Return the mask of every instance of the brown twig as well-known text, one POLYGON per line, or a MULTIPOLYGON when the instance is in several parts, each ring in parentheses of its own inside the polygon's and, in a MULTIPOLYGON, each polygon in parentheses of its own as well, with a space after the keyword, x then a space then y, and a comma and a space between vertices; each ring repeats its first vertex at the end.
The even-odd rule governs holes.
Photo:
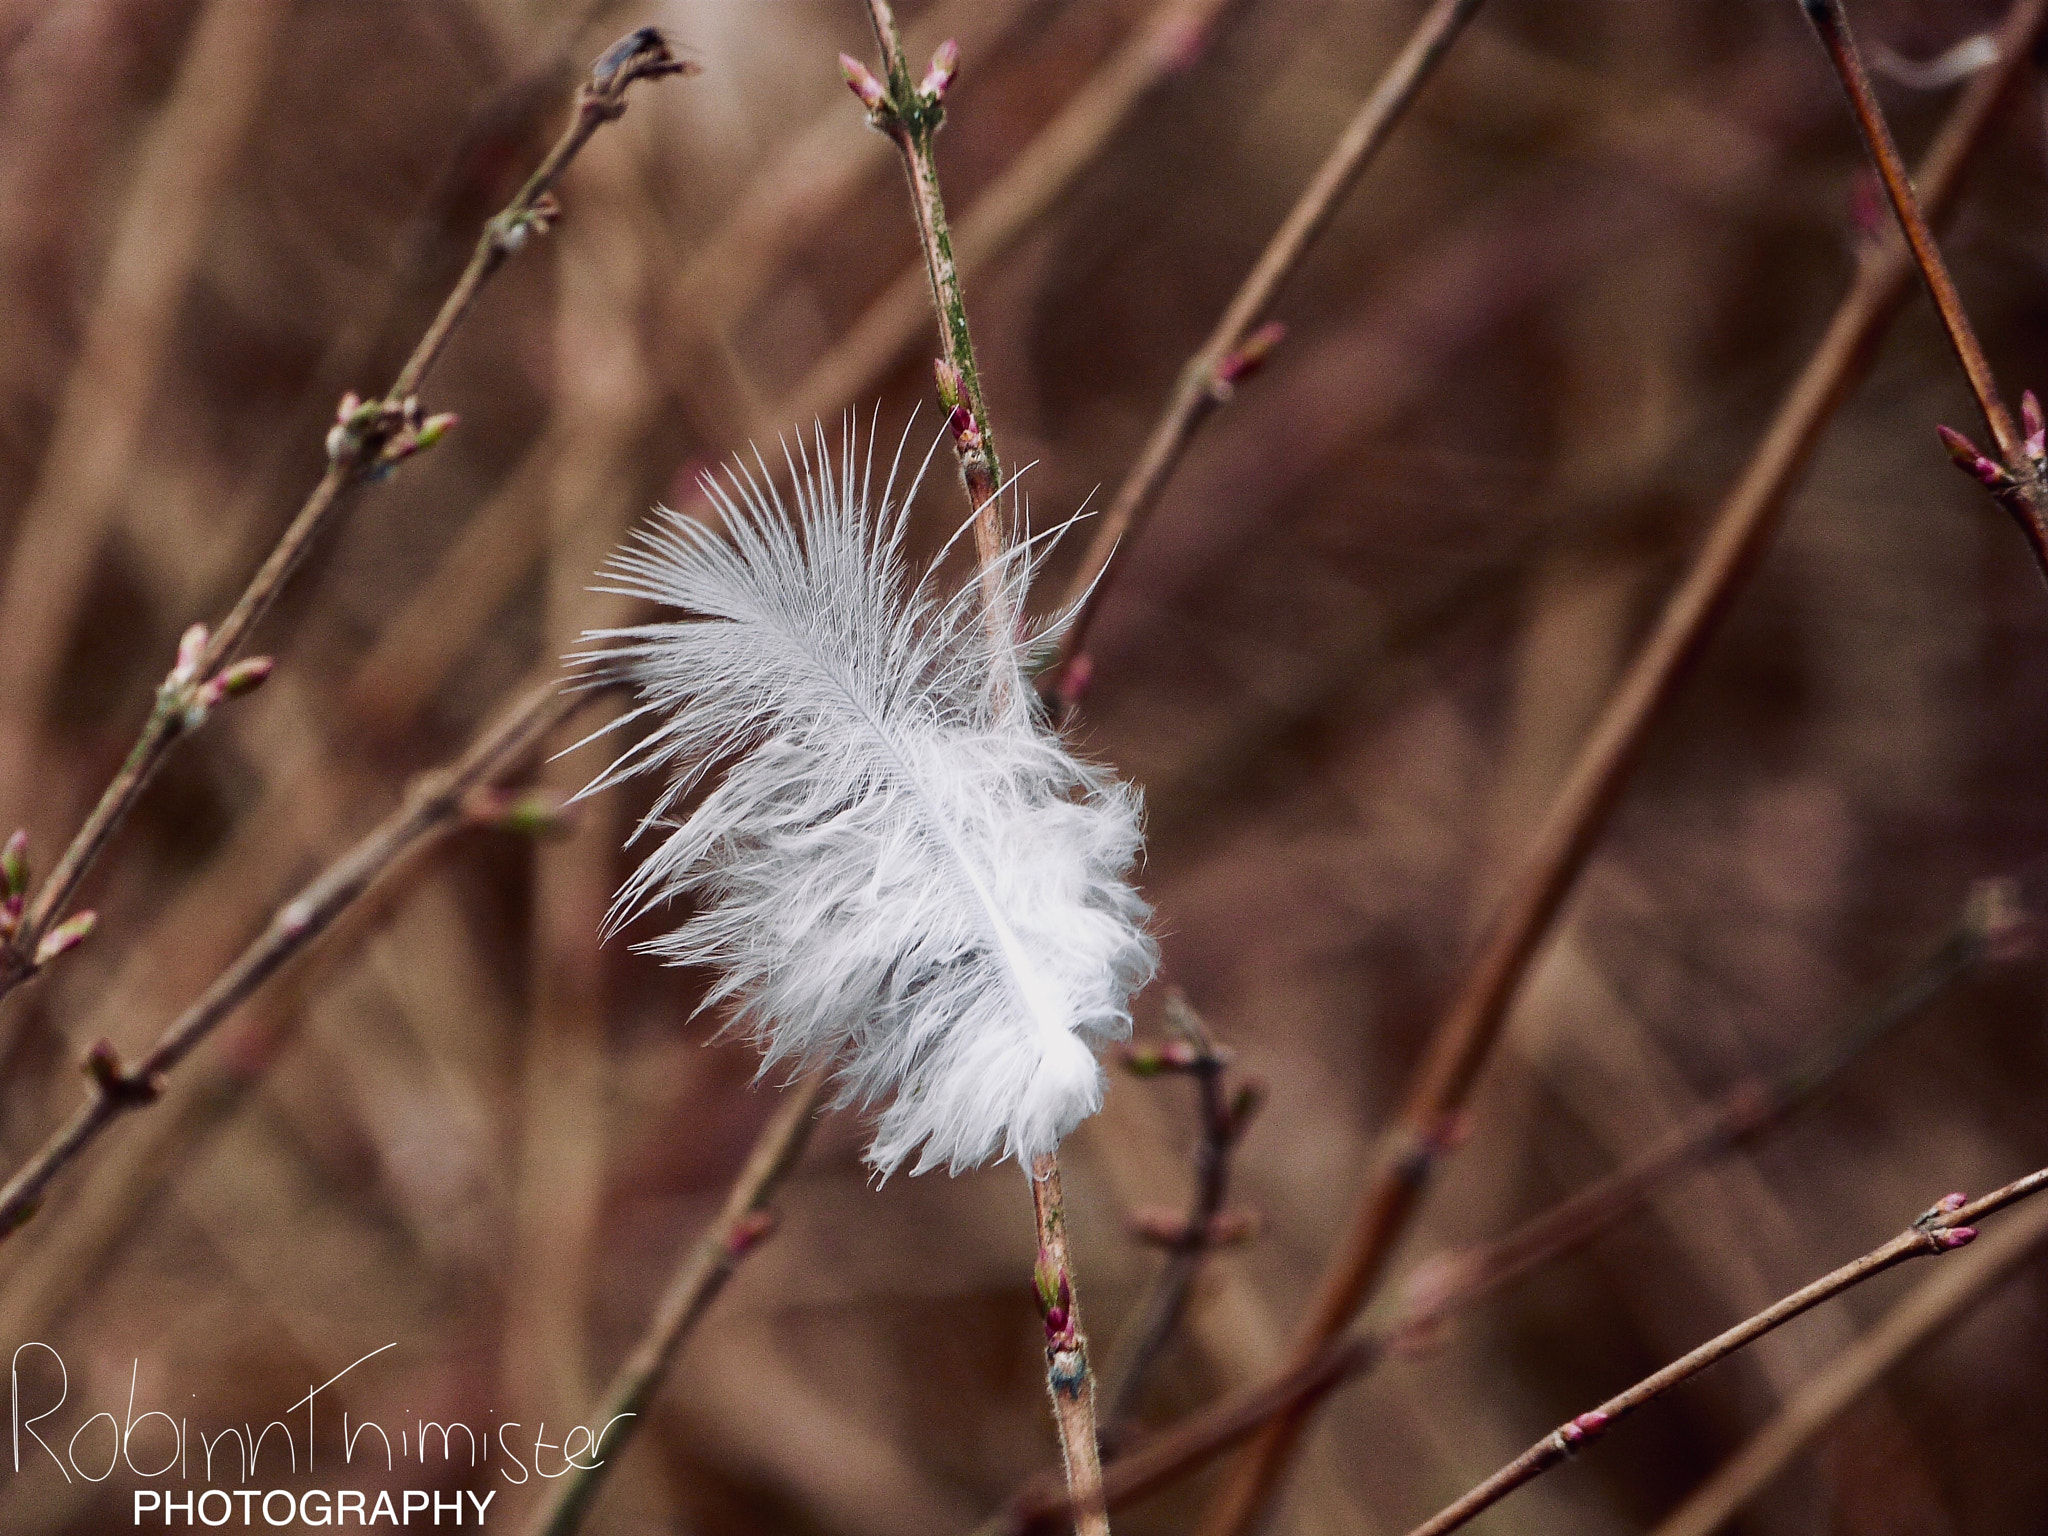
MULTIPOLYGON (((1603 711, 1538 832, 1460 988, 1427 1044, 1392 1128, 1380 1138, 1366 1182, 1291 1357, 1296 1368, 1312 1362, 1345 1327, 1381 1275, 1504 1024, 1523 977, 1591 855, 1653 726, 1714 631, 1774 529, 1783 504, 1826 424, 1911 289, 1913 264, 1902 242, 1893 238, 1866 261, 1711 528, 1706 541, 1603 711)), ((1943 125, 1919 181, 1934 217, 1948 207, 1999 100, 2017 77, 2048 12, 2048 0, 2020 0, 1999 32, 1999 63, 1974 80, 1943 125)), ((1259 1518, 1298 1442, 1303 1416, 1291 1413, 1273 1421, 1219 1495, 1202 1536, 1244 1536, 1259 1518)))
POLYGON ((1912 1258, 1944 1254, 1969 1243, 1977 1234, 1972 1224, 2048 1187, 2048 1168, 2043 1168, 1973 1202, 1952 1194, 1921 1215, 1897 1237, 1780 1300, 1542 1438, 1498 1472, 1412 1531, 1409 1536, 1445 1536, 1511 1493, 1603 1437, 1621 1419, 1767 1333, 1825 1301, 1912 1258))
POLYGON ((366 403, 346 395, 327 442, 328 468, 225 618, 210 633, 197 625, 187 636, 199 639, 166 679, 143 730, 119 770, 0 950, 0 996, 37 971, 39 947, 62 916, 87 871, 176 742, 205 718, 206 691, 220 684, 248 635, 267 611, 303 555, 357 486, 380 477, 404 459, 434 444, 453 418, 423 416, 416 393, 490 276, 535 233, 544 231, 557 212, 549 189, 598 127, 625 112, 627 90, 638 80, 695 72, 696 66, 675 58, 658 32, 644 27, 606 50, 580 88, 569 125, 518 194, 487 223, 468 265, 386 395, 366 403))
POLYGON ((849 84, 869 112, 871 121, 896 144, 904 166, 944 355, 937 366, 940 393, 976 521, 976 546, 983 571, 991 573, 1003 550, 1006 538, 993 502, 1003 478, 967 322, 961 283, 933 154, 933 140, 943 120, 943 99, 958 69, 959 47, 950 41, 940 44, 923 79, 914 81, 889 0, 868 0, 869 18, 883 57, 886 86, 850 55, 840 57, 849 84))
POLYGON ((1098 525, 1065 598, 1081 605, 1046 676, 1056 680, 1083 650, 1090 625, 1109 586, 1112 559, 1121 542, 1137 533, 1200 425, 1262 361, 1281 336, 1277 327, 1253 330, 1345 196, 1391 134, 1482 0, 1434 0, 1382 77, 1351 120, 1255 264, 1208 338, 1183 368, 1165 410, 1098 525))
POLYGON ((279 968, 310 944, 345 910, 414 848, 464 823, 466 798, 508 770, 592 694, 564 695, 552 681, 533 690, 498 718, 455 762, 416 781, 401 806, 276 912, 267 926, 161 1036, 148 1054, 132 1066, 124 1065, 106 1041, 93 1046, 83 1065, 94 1086, 85 1102, 0 1189, 0 1240, 33 1216, 45 1191, 59 1173, 117 1119, 158 1099, 164 1077, 279 968))
POLYGON ((2048 1203, 2038 1204, 1973 1245, 1970 1252, 1917 1286, 1878 1323, 1812 1378, 1742 1449, 1699 1487, 1674 1514, 1656 1528, 1652 1536, 1712 1536, 1859 1397, 2029 1260, 2037 1257, 2048 1242, 2048 1203))
POLYGON ((591 1449, 592 1463, 559 1482, 530 1528, 534 1536, 568 1536, 577 1530, 611 1463, 634 1433, 639 1417, 659 1387, 678 1348, 744 1258, 773 1227, 768 1200, 802 1154, 830 1075, 816 1071, 791 1089, 761 1132, 729 1190, 719 1215, 677 1268, 650 1326, 615 1374, 594 1422, 601 1426, 591 1449))
POLYGON ((2025 398, 2026 430, 2024 437, 2000 395, 1988 360, 1976 335, 1863 66, 1841 0, 1801 0, 1842 85, 1868 153, 1885 188, 1901 230, 1989 430, 1997 459, 1984 455, 1958 433, 1944 429, 1941 435, 1956 463, 1984 483, 2020 525, 2044 578, 2048 578, 2048 440, 2044 440, 2040 409, 2030 392, 2025 398))
POLYGON ((1117 1348, 1118 1358, 1106 1373, 1112 1383, 1103 1420, 1112 1432, 1134 1414, 1144 1380, 1175 1329, 1206 1254, 1220 1244, 1250 1235, 1250 1224, 1225 1218, 1230 1154, 1259 1105, 1258 1089, 1246 1084, 1233 1096, 1225 1080, 1227 1057, 1177 987, 1167 992, 1166 1019, 1182 1039, 1166 1049, 1135 1047, 1125 1051, 1125 1064, 1138 1075, 1150 1076, 1169 1071, 1190 1076, 1197 1087, 1201 1125, 1196 1145, 1194 1186, 1186 1216, 1147 1227, 1144 1235, 1167 1248, 1168 1256, 1117 1348))
POLYGON ((1048 1390, 1060 1439, 1063 1468, 1076 1536, 1109 1536, 1108 1509, 1104 1493, 1094 1398, 1096 1387, 1081 1326, 1077 1291, 1068 1243, 1059 1166, 1056 1153, 1036 1156, 1028 1171, 1039 1245, 1034 1280, 1044 1319, 1048 1390))
MULTIPOLYGON (((940 393, 950 413, 948 423, 975 515, 975 532, 986 619, 993 645, 1007 650, 1011 624, 999 575, 1007 538, 996 502, 1002 474, 981 389, 942 197, 930 149, 943 115, 942 100, 958 67, 958 47, 942 43, 924 79, 913 83, 889 0, 868 0, 870 17, 883 57, 889 84, 883 85, 859 61, 841 54, 842 70, 876 125, 896 142, 904 164, 945 352, 937 368, 940 393)), ((1055 1151, 1034 1156, 1028 1171, 1039 1247, 1034 1281, 1044 1317, 1048 1385, 1079 1536, 1109 1536, 1107 1509, 1103 1503, 1094 1386, 1067 1237, 1060 1171, 1055 1151)))

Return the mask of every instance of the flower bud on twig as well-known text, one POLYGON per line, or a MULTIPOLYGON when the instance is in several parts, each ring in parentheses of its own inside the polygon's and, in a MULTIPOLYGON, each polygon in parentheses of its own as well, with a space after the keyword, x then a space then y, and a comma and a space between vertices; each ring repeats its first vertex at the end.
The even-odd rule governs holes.
POLYGON ((93 930, 97 919, 95 910, 86 910, 74 914, 45 933, 37 945, 34 957, 34 966, 39 969, 83 943, 93 930))
POLYGON ((918 87, 919 94, 934 103, 942 101, 958 71, 960 52, 957 40, 949 39, 939 45, 932 58, 928 72, 918 87))
POLYGON ((2007 471, 1994 460, 1983 454, 1967 436, 1945 425, 1937 425, 1936 430, 1953 463, 1994 491, 2009 489, 2013 483, 2007 471))
POLYGON ((878 121, 890 114, 892 107, 887 91, 863 62, 849 54, 840 53, 839 61, 843 76, 852 90, 872 116, 878 121))

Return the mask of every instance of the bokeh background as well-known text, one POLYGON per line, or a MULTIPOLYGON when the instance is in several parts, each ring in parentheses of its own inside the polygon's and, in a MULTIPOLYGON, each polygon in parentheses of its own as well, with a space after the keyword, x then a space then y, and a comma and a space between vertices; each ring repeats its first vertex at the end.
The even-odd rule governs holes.
MULTIPOLYGON (((932 330, 898 167, 838 78, 836 53, 874 54, 855 0, 0 0, 1 813, 46 869, 132 741, 185 625, 218 617, 313 481, 336 397, 383 388, 495 210, 559 129, 576 72, 630 26, 661 24, 705 72, 641 89, 565 179, 562 224, 499 275, 424 394, 459 430, 358 500, 258 636, 278 675, 178 751, 87 886, 99 932, 0 1012, 0 1139, 12 1163, 73 1106, 86 1042, 140 1051, 286 899, 583 629, 595 567, 634 522, 732 449, 850 407, 929 427, 932 330)), ((1147 794, 1145 869, 1169 973, 1269 1095, 1237 1158, 1234 1201, 1266 1217, 1259 1242, 1213 1258, 1143 1404, 1154 1427, 1270 1373, 1282 1356, 1402 1081, 1574 749, 1848 282, 1875 208, 1837 90, 1792 0, 1494 0, 1279 300, 1288 339, 1200 437, 1104 607, 1080 736, 1147 794)), ((0 1253, 0 1347, 48 1342, 70 1372, 63 1431, 125 1403, 257 1427, 366 1351, 397 1344, 333 1392, 335 1416, 561 1424, 584 1416, 774 1104, 749 1052, 691 1014, 699 984, 596 937, 644 790, 590 800, 553 839, 479 827, 404 868, 182 1068, 163 1104, 115 1129, 0 1253)), ((1400 1265, 1501 1232, 1634 1154, 1733 1082, 1783 1065, 1878 997, 1951 923, 1973 884, 2048 853, 2048 600, 2016 533, 1940 454, 1934 423, 1976 427, 1959 375, 1918 297, 1827 434, 1777 537, 1651 746, 1522 1003, 1400 1265)), ((939 144, 998 441, 1045 517, 1112 491, 1192 350, 1420 9, 1412 0, 934 0, 903 9, 914 57, 957 35, 965 60, 939 144)), ((1787 1130, 1671 1184, 1650 1209, 1332 1400, 1274 1528, 1323 1536, 1403 1530, 1556 1423, 1897 1228, 1944 1190, 1989 1188, 2048 1159, 2048 1045, 2038 968, 2020 951, 1951 988, 1787 1130)), ((691 1340, 590 1529, 839 1536, 965 1530, 1055 1454, 1043 1393, 1026 1190, 1014 1167, 869 1184, 857 1120, 833 1116, 777 1200, 782 1222, 691 1340)), ((1744 1514, 1743 1532, 2020 1532, 2048 1509, 2048 1271, 2026 1266, 1853 1408, 1744 1514)), ((1881 1279, 1688 1386, 1477 1528, 1542 1534, 1648 1530, 1923 1274, 1881 1279)), ((1066 1158, 1088 1327, 1106 1356, 1160 1262, 1122 1218, 1187 1196, 1196 1121, 1185 1081, 1119 1079, 1066 1158)), ((2008 387, 2048 384, 2043 101, 2028 77, 2002 112, 1949 232, 1958 279, 2008 387)), ((0 1471, 0 1528, 27 1533, 126 1528, 133 1477, 67 1482, 31 1452, 0 1471)), ((1867 0, 1852 11, 1868 42, 1925 61, 1997 20, 1995 3, 1867 0)), ((1955 92, 1898 69, 1879 86, 1913 154, 1955 92)), ((1190 1528, 1201 1478, 1118 1518, 1133 1535, 1190 1528)), ((605 759, 590 746, 532 770, 550 793, 576 790, 605 759)), ((940 475, 919 527, 935 543, 964 509, 940 475)), ((501 1483, 493 1523, 516 1526, 534 1491, 501 1483)))

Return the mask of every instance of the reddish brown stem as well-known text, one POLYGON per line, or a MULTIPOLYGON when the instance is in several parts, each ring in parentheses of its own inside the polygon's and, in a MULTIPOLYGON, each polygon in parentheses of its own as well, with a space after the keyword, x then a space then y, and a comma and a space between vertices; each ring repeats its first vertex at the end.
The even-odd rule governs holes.
POLYGON ((1986 423, 2003 476, 1970 465, 2019 524, 2044 578, 2048 578, 2048 467, 2037 461, 1998 391, 1996 381, 1864 69, 1841 0, 1801 0, 1848 98, 1866 149, 1884 187, 1924 283, 1986 423))

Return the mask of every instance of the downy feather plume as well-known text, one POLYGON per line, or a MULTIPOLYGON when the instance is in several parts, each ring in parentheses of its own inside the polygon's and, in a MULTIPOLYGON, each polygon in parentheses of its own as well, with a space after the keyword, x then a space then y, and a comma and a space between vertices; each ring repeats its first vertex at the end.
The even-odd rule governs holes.
MULTIPOLYGON (((1027 679, 1027 660, 1059 625, 993 640, 979 581, 945 598, 929 570, 913 582, 902 551, 909 507, 931 454, 896 498, 902 444, 873 500, 873 440, 859 463, 850 428, 834 462, 822 432, 783 454, 793 486, 794 516, 759 453, 703 481, 727 534, 666 510, 611 562, 609 590, 681 610, 688 618, 593 634, 583 663, 633 682, 648 731, 592 788, 650 769, 672 777, 638 834, 660 838, 617 897, 613 927, 650 907, 688 898, 697 910, 678 930, 639 946, 677 964, 706 965, 721 973, 705 1004, 725 1003, 771 1065, 837 1063, 845 1101, 885 1102, 867 1159, 885 1177, 916 1155, 915 1171, 971 1168, 1000 1153, 1027 1165, 1100 1107, 1104 1081, 1092 1048, 1129 1036, 1128 999, 1157 965, 1144 904, 1125 878, 1141 848, 1138 795, 1103 769, 1075 757, 1042 717, 1027 679), (674 808, 718 767, 716 784, 678 824, 674 808)), ((1020 614, 1044 537, 1010 549, 993 572, 1003 613, 1020 614)))

